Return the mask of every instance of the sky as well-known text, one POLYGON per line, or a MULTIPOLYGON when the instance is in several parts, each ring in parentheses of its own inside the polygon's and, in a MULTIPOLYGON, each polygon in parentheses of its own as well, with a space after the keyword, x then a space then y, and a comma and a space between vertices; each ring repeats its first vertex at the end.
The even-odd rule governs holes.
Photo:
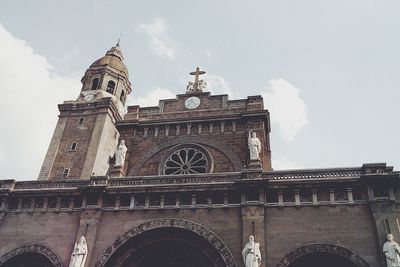
POLYGON ((364 163, 385 162, 399 171, 400 165, 399 83, 400 73, 400 1, 343 0, 261 1, 210 0, 194 1, 161 0, 133 1, 90 0, 86 1, 38 1, 2 0, 0 12, 0 90, 2 97, 0 108, 0 179, 33 180, 37 177, 58 118, 57 104, 78 98, 81 87, 80 79, 90 64, 105 54, 119 39, 130 75, 133 91, 128 98, 128 105, 138 104, 142 106, 157 105, 159 99, 170 98, 185 92, 187 82, 193 78, 187 74, 198 66, 208 73, 202 77, 208 84, 207 91, 217 94, 227 93, 231 99, 245 98, 249 95, 262 95, 271 117, 271 148, 273 169, 289 169, 347 167, 359 167, 364 163))

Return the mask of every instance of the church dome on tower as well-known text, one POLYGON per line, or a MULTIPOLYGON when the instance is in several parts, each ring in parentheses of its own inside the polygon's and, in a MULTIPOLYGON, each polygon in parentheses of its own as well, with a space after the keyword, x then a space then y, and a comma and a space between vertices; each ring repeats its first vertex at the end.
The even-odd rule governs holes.
POLYGON ((118 42, 115 46, 111 48, 111 49, 107 51, 106 55, 95 61, 90 67, 91 68, 103 67, 108 66, 113 68, 118 71, 124 73, 128 78, 129 76, 128 70, 127 68, 123 61, 124 59, 118 42))
POLYGON ((124 115, 127 96, 131 93, 132 89, 127 68, 123 61, 124 59, 118 40, 118 43, 106 52, 104 56, 92 63, 85 73, 81 80, 82 84, 82 89, 77 101, 84 102, 93 101, 110 97, 117 107, 118 112, 122 115, 124 115))

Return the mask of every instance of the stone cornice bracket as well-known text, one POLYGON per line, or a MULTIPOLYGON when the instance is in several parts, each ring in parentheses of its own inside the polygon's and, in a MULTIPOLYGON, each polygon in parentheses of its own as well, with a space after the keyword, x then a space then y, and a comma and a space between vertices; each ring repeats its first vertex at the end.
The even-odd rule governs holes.
POLYGON ((60 116, 63 116, 65 112, 66 113, 76 110, 101 109, 99 108, 110 108, 113 116, 116 121, 121 121, 122 117, 119 113, 117 108, 111 97, 107 97, 107 98, 100 99, 92 102, 86 103, 82 103, 74 101, 66 101, 62 104, 57 105, 60 112, 60 116))
POLYGON ((396 178, 399 182, 400 174, 400 172, 394 172, 392 166, 386 166, 386 163, 366 163, 368 164, 363 164, 361 170, 362 170, 362 174, 360 178, 364 180, 365 181, 375 181, 383 179, 391 179, 395 180, 396 178))
POLYGON ((90 176, 90 181, 86 188, 82 188, 80 189, 85 189, 92 192, 103 192, 107 190, 110 178, 107 176, 92 176, 91 178, 90 176))
POLYGON ((12 179, 8 179, 6 180, 0 180, 0 196, 7 196, 13 191, 14 191, 16 183, 16 180, 12 179))
POLYGON ((263 175, 263 170, 261 169, 243 169, 241 173, 241 180, 245 180, 250 181, 250 180, 257 181, 264 180, 268 181, 268 179, 267 177, 263 175))

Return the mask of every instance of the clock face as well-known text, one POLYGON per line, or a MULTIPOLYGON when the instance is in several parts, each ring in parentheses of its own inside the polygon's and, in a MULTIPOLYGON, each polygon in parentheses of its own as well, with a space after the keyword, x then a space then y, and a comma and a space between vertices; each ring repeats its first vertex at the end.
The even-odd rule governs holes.
POLYGON ((90 101, 94 99, 94 96, 92 94, 88 94, 84 96, 84 98, 86 101, 90 101))
POLYGON ((189 109, 193 109, 197 108, 200 104, 201 102, 199 98, 194 96, 192 97, 188 97, 190 98, 186 99, 185 103, 185 107, 189 109))

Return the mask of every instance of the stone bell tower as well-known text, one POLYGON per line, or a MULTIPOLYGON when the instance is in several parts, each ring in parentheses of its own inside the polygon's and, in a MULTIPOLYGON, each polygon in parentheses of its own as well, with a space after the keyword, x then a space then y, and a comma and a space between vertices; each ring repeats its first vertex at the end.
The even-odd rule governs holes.
POLYGON ((106 174, 109 167, 108 160, 113 154, 118 143, 119 133, 115 126, 116 122, 122 120, 126 112, 126 98, 132 90, 127 68, 124 63, 124 59, 118 42, 115 46, 110 49, 105 55, 93 63, 87 70, 81 80, 82 88, 79 97, 74 101, 67 101, 59 105, 60 115, 39 175, 38 180, 63 179, 88 179, 93 175, 100 176, 106 174))

